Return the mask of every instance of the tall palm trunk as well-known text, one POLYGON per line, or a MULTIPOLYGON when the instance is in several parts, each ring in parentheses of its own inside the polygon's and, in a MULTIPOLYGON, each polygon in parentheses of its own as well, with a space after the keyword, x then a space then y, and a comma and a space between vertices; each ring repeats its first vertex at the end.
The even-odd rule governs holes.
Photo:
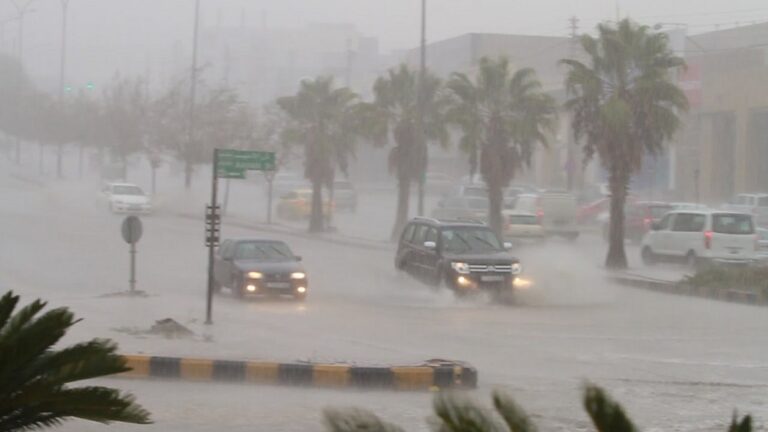
POLYGON ((314 178, 312 181, 313 192, 312 194, 311 211, 309 225, 309 232, 313 233, 322 232, 324 228, 323 219, 322 187, 323 182, 314 178))
POLYGON ((398 191, 396 215, 395 223, 390 237, 392 241, 396 241, 400 236, 407 222, 409 210, 411 185, 410 179, 406 175, 402 174, 398 176, 398 191))
POLYGON ((63 178, 63 143, 59 142, 58 144, 57 142, 57 157, 56 161, 57 173, 57 178, 60 178, 59 179, 63 178))
MULTIPOLYGON (((191 163, 187 161, 186 163, 185 161, 184 174, 184 185, 186 189, 190 189, 191 187, 192 175, 193 171, 193 167, 191 163)), ((215 167, 211 168, 215 170, 215 167)))
POLYGON ((629 170, 614 166, 611 169, 609 180, 609 186, 611 191, 610 212, 609 248, 605 264, 607 268, 614 269, 626 269, 628 265, 624 244, 624 222, 625 218, 624 211, 628 187, 629 177, 627 173, 629 170))
POLYGON ((501 238, 503 234, 503 224, 501 212, 502 212, 503 194, 503 187, 497 176, 491 176, 488 183, 489 213, 488 217, 489 227, 501 238))

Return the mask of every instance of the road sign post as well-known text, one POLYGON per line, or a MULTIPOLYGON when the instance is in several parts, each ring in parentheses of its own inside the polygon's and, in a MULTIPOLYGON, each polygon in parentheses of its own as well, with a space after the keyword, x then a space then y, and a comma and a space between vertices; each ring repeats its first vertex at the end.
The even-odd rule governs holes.
POLYGON ((214 259, 215 249, 219 243, 220 237, 221 209, 217 202, 218 178, 229 179, 245 179, 245 171, 275 171, 275 154, 270 152, 224 149, 214 149, 213 157, 211 202, 206 209, 206 245, 208 249, 208 275, 206 297, 207 301, 206 308, 206 324, 212 324, 212 304, 214 288, 214 259))
POLYGON ((265 171, 264 174, 265 178, 268 184, 267 221, 267 225, 272 223, 272 214, 273 192, 273 183, 276 172, 273 170, 270 171, 265 171))
POLYGON ((137 216, 132 215, 125 218, 121 227, 121 233, 124 241, 130 245, 129 251, 130 257, 130 270, 129 285, 131 293, 135 293, 136 281, 136 244, 140 239, 143 233, 143 229, 141 221, 137 216))

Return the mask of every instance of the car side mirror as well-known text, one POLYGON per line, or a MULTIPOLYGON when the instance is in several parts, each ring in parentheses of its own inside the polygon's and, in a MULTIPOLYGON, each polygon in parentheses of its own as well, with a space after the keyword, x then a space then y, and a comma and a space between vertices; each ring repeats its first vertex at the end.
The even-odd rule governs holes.
POLYGON ((653 222, 651 225, 651 229, 654 231, 658 231, 662 228, 660 223, 658 222, 653 222))
POLYGON ((428 249, 432 250, 436 249, 436 242, 431 241, 428 241, 424 242, 424 247, 428 249))
POLYGON ((504 241, 503 246, 505 250, 509 250, 512 249, 513 245, 511 242, 505 242, 504 241))
POLYGON ((303 257, 301 256, 296 256, 294 257, 295 261, 299 262, 303 260, 303 257))

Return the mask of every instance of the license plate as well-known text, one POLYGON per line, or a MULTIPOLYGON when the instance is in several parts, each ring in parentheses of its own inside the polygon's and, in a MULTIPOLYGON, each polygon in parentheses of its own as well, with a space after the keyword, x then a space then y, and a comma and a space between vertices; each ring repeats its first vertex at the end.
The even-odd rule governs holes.
POLYGON ((486 282, 500 282, 505 280, 504 276, 481 276, 481 281, 486 282))
POLYGON ((288 282, 269 282, 266 284, 267 288, 277 288, 279 289, 290 288, 290 283, 288 282))
POLYGON ((734 247, 730 247, 732 248, 728 248, 731 254, 739 254, 742 249, 743 248, 734 247))

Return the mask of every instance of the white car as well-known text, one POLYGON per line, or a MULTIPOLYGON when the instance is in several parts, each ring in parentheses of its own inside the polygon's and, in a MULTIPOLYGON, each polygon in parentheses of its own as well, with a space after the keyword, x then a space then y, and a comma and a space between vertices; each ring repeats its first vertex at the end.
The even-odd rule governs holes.
POLYGON ((670 212, 652 226, 652 230, 643 237, 641 253, 643 262, 649 265, 661 260, 684 261, 692 268, 696 268, 703 264, 727 263, 746 264, 754 262, 757 256, 758 245, 755 226, 752 215, 738 212, 711 210, 677 210, 670 212))
POLYGON ((114 213, 125 213, 148 214, 152 212, 152 205, 150 197, 146 195, 140 187, 134 184, 126 183, 107 183, 102 190, 102 194, 108 204, 108 208, 114 213))

